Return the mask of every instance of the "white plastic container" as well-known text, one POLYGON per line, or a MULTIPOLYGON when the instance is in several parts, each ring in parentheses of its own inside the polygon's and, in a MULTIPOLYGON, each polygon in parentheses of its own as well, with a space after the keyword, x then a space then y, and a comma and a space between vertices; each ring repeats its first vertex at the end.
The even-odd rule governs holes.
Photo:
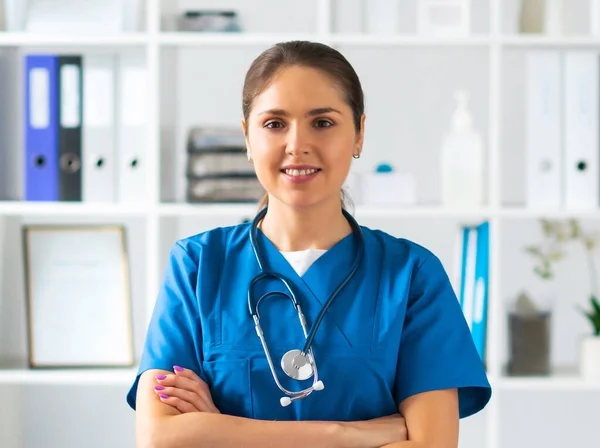
POLYGON ((419 0, 418 5, 418 17, 417 22, 418 32, 420 35, 432 37, 465 37, 469 35, 471 31, 471 23, 470 0, 419 0))
POLYGON ((444 138, 440 157, 441 185, 441 196, 443 205, 453 207, 480 207, 483 202, 483 143, 481 135, 473 128, 473 121, 468 103, 468 94, 464 91, 458 91, 455 93, 457 105, 452 117, 450 132, 444 138))
POLYGON ((363 173, 361 178, 362 184, 362 198, 365 205, 384 205, 413 206, 417 204, 416 180, 414 175, 410 173, 392 172, 384 173, 363 173))

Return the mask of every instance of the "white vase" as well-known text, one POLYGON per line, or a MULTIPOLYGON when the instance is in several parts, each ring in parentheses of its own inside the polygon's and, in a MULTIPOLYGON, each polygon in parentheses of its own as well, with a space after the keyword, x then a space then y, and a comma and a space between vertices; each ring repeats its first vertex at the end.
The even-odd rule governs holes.
POLYGON ((586 336, 581 341, 580 364, 580 372, 582 377, 587 380, 596 380, 600 381, 600 336, 586 336))

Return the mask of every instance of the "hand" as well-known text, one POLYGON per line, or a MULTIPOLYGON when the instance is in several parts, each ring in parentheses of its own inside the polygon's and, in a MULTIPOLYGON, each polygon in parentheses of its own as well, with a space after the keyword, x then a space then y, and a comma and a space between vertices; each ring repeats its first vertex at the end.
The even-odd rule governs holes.
POLYGON ((177 409, 182 413, 197 412, 221 413, 214 404, 208 385, 197 375, 192 370, 174 366, 174 374, 164 375, 158 375, 156 378, 157 384, 154 389, 156 394, 161 401, 177 409))
POLYGON ((407 429, 405 420, 400 413, 364 421, 346 423, 350 438, 361 447, 374 447, 378 448, 392 443, 406 441, 408 440, 407 429))

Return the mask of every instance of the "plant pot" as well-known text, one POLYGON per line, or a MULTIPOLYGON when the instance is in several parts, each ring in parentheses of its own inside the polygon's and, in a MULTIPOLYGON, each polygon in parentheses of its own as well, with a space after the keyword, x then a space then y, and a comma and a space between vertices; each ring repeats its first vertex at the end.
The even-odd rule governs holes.
POLYGON ((514 376, 519 375, 537 375, 542 376, 549 375, 551 370, 551 312, 545 312, 528 316, 522 316, 512 311, 509 315, 509 362, 507 368, 507 373, 514 376))
POLYGON ((582 339, 580 347, 580 372, 582 377, 588 380, 596 380, 600 381, 600 336, 588 336, 582 339))

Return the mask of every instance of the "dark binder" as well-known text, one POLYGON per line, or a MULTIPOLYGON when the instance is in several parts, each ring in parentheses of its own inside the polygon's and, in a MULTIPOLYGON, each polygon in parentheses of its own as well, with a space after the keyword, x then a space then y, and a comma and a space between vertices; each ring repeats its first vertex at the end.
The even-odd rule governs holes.
POLYGON ((82 109, 83 97, 82 57, 78 55, 62 55, 58 57, 59 126, 58 135, 59 157, 59 201, 82 201, 82 169, 81 165, 82 149, 82 126, 83 116, 82 109))

